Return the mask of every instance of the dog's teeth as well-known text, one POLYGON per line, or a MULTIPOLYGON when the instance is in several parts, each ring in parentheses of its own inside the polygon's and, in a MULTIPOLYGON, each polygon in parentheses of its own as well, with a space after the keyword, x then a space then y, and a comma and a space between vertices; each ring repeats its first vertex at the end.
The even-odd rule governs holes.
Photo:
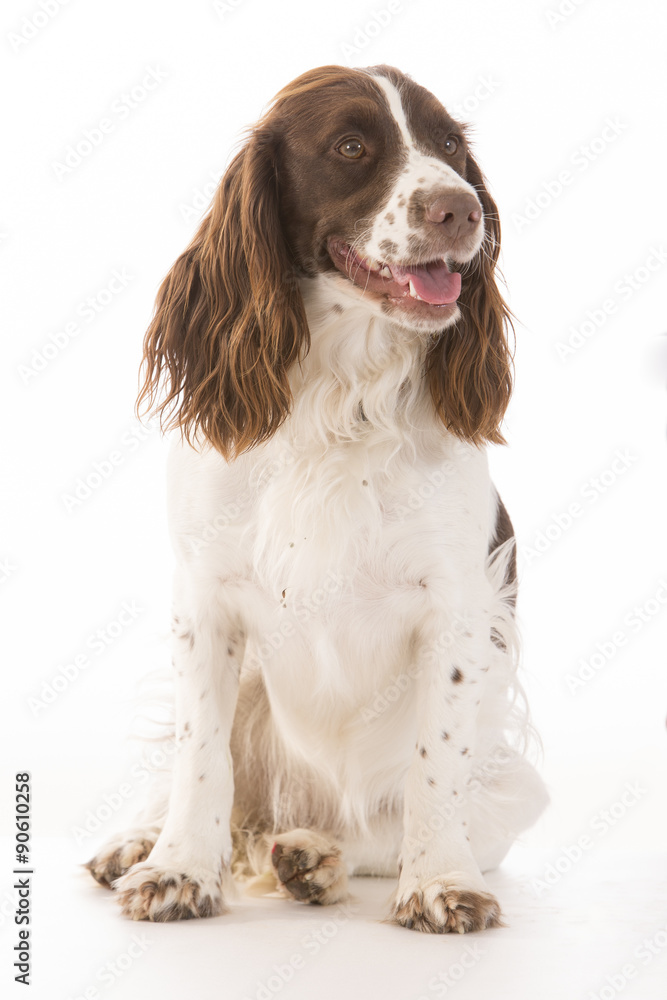
POLYGON ((409 286, 409 292, 410 296, 418 300, 423 301, 423 299, 418 294, 415 289, 413 282, 410 279, 409 286))
POLYGON ((392 275, 390 270, 388 266, 384 265, 379 272, 381 276, 391 279, 392 275))
POLYGON ((364 267, 365 267, 369 270, 375 271, 379 271, 382 266, 380 262, 375 259, 371 257, 364 257, 363 260, 364 267))

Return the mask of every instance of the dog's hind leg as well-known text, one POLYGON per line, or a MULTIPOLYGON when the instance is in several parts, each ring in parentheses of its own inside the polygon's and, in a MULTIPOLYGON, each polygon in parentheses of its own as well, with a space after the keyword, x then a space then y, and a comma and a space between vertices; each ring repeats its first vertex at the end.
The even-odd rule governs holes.
POLYGON ((306 902, 324 904, 334 904, 342 901, 348 897, 348 882, 347 873, 341 850, 330 837, 312 830, 296 829, 275 836, 271 850, 271 862, 280 886, 295 899, 306 902))
POLYGON ((152 850, 160 831, 160 826, 140 826, 111 837, 84 866, 101 885, 110 888, 115 880, 121 877, 135 864, 146 860, 152 850))

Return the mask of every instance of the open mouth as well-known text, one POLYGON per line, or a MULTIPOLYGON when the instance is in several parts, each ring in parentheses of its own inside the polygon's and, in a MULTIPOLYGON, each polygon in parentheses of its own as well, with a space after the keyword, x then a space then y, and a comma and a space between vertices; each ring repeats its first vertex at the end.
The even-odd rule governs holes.
POLYGON ((461 274, 450 270, 444 257, 421 263, 390 264, 357 253, 350 245, 339 239, 333 239, 328 242, 329 255, 336 268, 365 292, 384 298, 394 305, 404 308, 430 312, 454 310, 461 290, 461 274))

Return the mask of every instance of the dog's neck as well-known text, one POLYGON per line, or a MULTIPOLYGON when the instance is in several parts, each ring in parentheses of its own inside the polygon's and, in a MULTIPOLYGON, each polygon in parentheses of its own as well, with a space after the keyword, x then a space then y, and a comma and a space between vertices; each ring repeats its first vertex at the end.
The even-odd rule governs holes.
POLYGON ((379 435, 398 443, 408 435, 433 424, 433 406, 422 374, 428 337, 400 327, 339 291, 327 278, 322 276, 304 282, 303 295, 311 336, 311 345, 307 356, 292 372, 293 407, 289 423, 302 442, 319 440, 324 444, 355 442, 379 435))
POLYGON ((253 474, 262 485, 260 514, 253 552, 256 572, 261 580, 289 580, 291 587, 318 588, 329 570, 344 574, 367 552, 379 544, 384 525, 401 522, 409 489, 421 488, 429 471, 441 469, 458 443, 438 419, 423 372, 427 335, 401 328, 340 292, 325 279, 313 279, 303 291, 312 345, 304 360, 291 371, 293 402, 290 414, 267 447, 272 455, 266 471, 260 463, 253 474), (308 547, 295 546, 295 539, 308 539, 308 547))

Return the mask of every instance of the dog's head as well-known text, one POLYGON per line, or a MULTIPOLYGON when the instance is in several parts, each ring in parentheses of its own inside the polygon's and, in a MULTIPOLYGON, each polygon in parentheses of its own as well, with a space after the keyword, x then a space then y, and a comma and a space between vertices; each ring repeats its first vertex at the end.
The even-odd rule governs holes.
POLYGON ((501 242, 497 212, 461 127, 430 93, 391 67, 356 70, 332 66, 307 72, 280 92, 227 170, 201 227, 160 288, 155 315, 145 340, 145 379, 139 401, 156 401, 164 376, 166 394, 158 406, 168 426, 179 425, 189 439, 197 430, 228 458, 270 437, 288 414, 291 402, 288 371, 308 350, 310 338, 300 287, 309 278, 325 281, 351 304, 424 337, 424 375, 436 410, 448 430, 471 441, 502 441, 499 426, 511 392, 511 363, 505 334, 509 316, 493 276, 501 242))

